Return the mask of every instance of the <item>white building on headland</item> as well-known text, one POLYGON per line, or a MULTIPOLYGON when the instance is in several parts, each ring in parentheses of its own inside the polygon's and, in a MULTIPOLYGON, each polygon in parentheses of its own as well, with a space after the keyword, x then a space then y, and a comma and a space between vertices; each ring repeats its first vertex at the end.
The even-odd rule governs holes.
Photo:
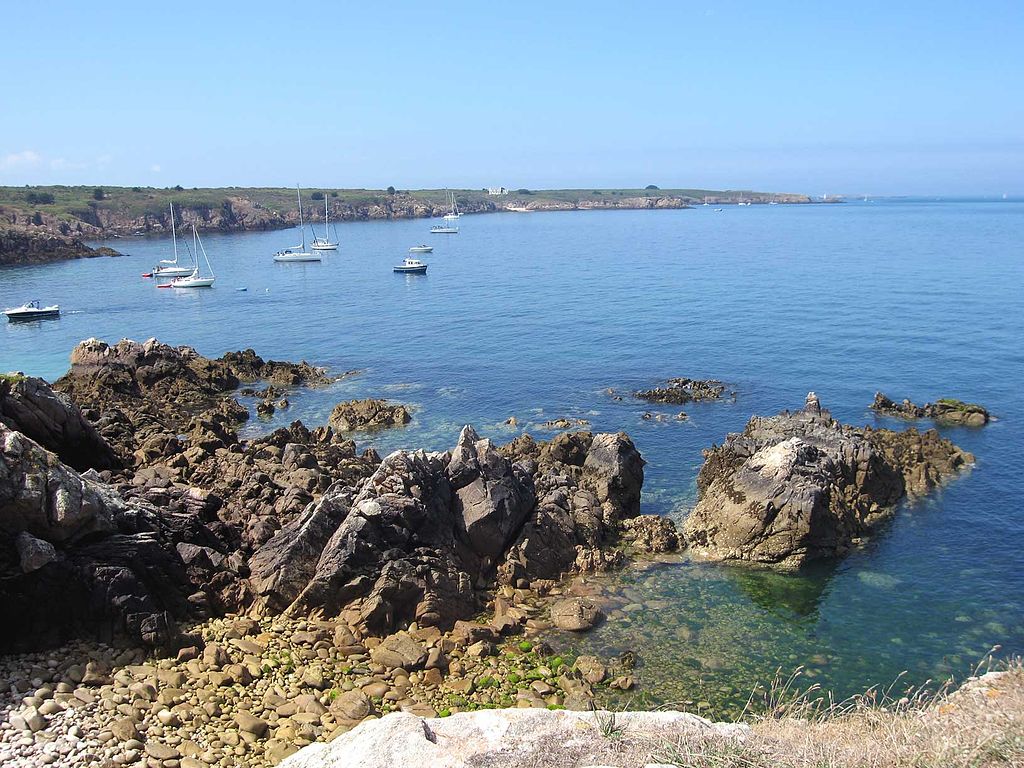
POLYGON ((487 194, 493 196, 499 196, 506 195, 510 192, 507 188, 503 187, 496 188, 487 188, 487 194))

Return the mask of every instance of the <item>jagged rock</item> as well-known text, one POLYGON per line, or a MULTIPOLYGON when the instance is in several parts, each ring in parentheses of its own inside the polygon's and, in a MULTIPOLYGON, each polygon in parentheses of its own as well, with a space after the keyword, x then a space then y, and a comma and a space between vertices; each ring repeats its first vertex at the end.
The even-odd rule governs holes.
POLYGON ((876 411, 888 415, 909 419, 929 418, 944 424, 979 427, 988 423, 991 417, 988 411, 981 406, 950 398, 946 398, 919 406, 906 399, 898 404, 880 392, 876 392, 871 408, 876 411))
POLYGON ((635 392, 634 397, 651 402, 666 404, 683 405, 695 401, 718 400, 725 391, 725 386, 722 382, 715 380, 696 380, 688 378, 674 378, 667 381, 666 386, 635 392))
POLYGON ((525 469, 512 463, 498 452, 489 440, 481 440, 474 430, 468 426, 463 428, 446 471, 453 490, 452 498, 453 512, 470 548, 480 557, 492 560, 504 552, 512 536, 518 533, 534 504, 533 486, 525 469))
POLYGON ((20 432, 59 456, 63 462, 81 471, 90 468, 101 470, 118 468, 121 464, 113 450, 86 419, 68 397, 55 391, 42 379, 14 375, 0 376, 0 421, 13 430, 20 432))
POLYGON ((337 482, 324 495, 318 503, 310 503, 301 516, 294 519, 254 554, 249 563, 252 585, 262 604, 272 612, 282 612, 296 599, 315 574, 318 561, 327 543, 350 510, 354 490, 337 482))
POLYGON ((477 590, 494 582, 513 583, 518 579, 557 578, 576 566, 579 546, 599 551, 603 541, 616 530, 621 519, 637 513, 644 463, 626 435, 565 434, 548 444, 539 444, 525 436, 499 449, 467 427, 461 432, 457 446, 450 453, 396 452, 387 457, 354 496, 340 497, 334 488, 263 546, 252 559, 253 579, 262 605, 297 616, 317 611, 332 617, 347 609, 346 619, 376 633, 389 633, 414 620, 421 626, 448 626, 479 611, 481 603, 477 590))
POLYGON ((973 461, 973 457, 932 432, 858 429, 836 423, 811 392, 804 410, 768 418, 752 417, 743 433, 730 434, 724 445, 705 451, 705 462, 698 476, 699 501, 683 527, 688 544, 702 555, 714 559, 742 560, 793 568, 806 560, 841 555, 892 511, 893 505, 906 495, 924 493, 973 461))
POLYGON ((345 432, 359 430, 377 429, 403 425, 411 421, 411 414, 406 406, 399 404, 391 404, 384 400, 370 399, 344 401, 335 406, 329 418, 329 423, 336 431, 345 432))

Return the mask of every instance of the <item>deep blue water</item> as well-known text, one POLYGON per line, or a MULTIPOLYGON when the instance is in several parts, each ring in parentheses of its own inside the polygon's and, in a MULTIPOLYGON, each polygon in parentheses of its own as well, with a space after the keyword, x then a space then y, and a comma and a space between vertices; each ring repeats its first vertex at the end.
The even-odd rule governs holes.
POLYGON ((167 240, 122 240, 111 243, 130 256, 0 270, 0 307, 36 298, 62 304, 61 319, 0 329, 0 368, 55 378, 66 370, 69 351, 81 338, 158 338, 212 355, 250 345, 265 357, 308 360, 339 370, 365 371, 323 392, 295 392, 290 410, 248 429, 261 430, 297 418, 322 424, 336 400, 377 394, 414 404, 417 416, 410 427, 366 439, 383 452, 398 447, 449 448, 464 422, 501 441, 516 433, 502 424, 511 415, 536 436, 536 424, 560 416, 588 418, 596 430, 626 430, 648 460, 644 510, 683 518, 693 503, 701 450, 743 426, 749 416, 800 406, 811 388, 837 417, 850 423, 878 423, 868 407, 876 390, 921 402, 948 395, 985 404, 999 419, 983 429, 946 429, 942 432, 978 457, 975 468, 926 501, 904 508, 876 539, 835 566, 793 576, 682 561, 617 577, 609 587, 619 607, 604 626, 584 639, 564 640, 579 650, 641 650, 640 679, 664 701, 703 701, 724 708, 776 669, 808 664, 816 680, 844 695, 907 670, 912 681, 965 670, 996 643, 1006 652, 1024 653, 1024 488, 1018 454, 1024 439, 1024 344, 1024 202, 902 202, 654 211, 509 214, 463 217, 458 236, 429 235, 426 220, 339 224, 342 248, 319 264, 274 264, 273 251, 296 240, 296 231, 205 236, 204 241, 219 279, 211 291, 163 291, 139 275, 170 251, 167 240), (692 405, 688 423, 644 421, 645 403, 609 398, 606 388, 628 392, 672 376, 715 377, 738 391, 736 402, 692 405), (435 243, 427 277, 394 275, 390 269, 418 242, 435 243))

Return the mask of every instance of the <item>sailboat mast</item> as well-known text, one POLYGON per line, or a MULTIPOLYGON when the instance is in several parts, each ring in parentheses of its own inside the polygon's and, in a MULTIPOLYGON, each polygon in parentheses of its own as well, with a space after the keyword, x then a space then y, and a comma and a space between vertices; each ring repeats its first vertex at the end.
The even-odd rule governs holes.
POLYGON ((328 195, 325 194, 325 241, 329 241, 329 216, 328 199, 328 195))
MULTIPOLYGON (((193 224, 194 232, 197 241, 199 250, 201 250, 208 268, 210 277, 215 277, 213 270, 204 246, 198 237, 193 224)), ((197 260, 197 271, 198 269, 198 258, 197 260)))
POLYGON ((306 248, 306 243, 304 235, 304 226, 302 212, 301 197, 299 187, 297 184, 297 197, 300 220, 300 230, 302 238, 302 251, 305 252, 306 248))
POLYGON ((172 229, 172 238, 174 257, 174 264, 177 265, 176 233, 175 228, 175 222, 173 210, 173 202, 169 202, 170 209, 170 213, 172 229))

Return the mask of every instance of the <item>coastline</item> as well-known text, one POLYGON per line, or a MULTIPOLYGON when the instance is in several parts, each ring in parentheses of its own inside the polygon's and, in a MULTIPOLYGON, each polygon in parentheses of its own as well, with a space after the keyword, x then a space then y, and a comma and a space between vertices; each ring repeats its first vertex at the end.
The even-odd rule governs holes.
MULTIPOLYGON (((102 241, 141 236, 160 236, 170 234, 169 204, 173 203, 180 228, 195 225, 200 232, 266 231, 295 227, 299 218, 293 190, 258 188, 185 189, 52 187, 0 187, 0 266, 48 261, 90 255, 77 240, 102 241)), ((810 197, 800 194, 750 191, 682 189, 607 189, 603 190, 519 190, 496 196, 480 190, 453 190, 460 213, 469 214, 597 210, 679 210, 703 205, 817 204, 810 197)), ((311 224, 324 221, 324 201, 329 205, 331 221, 395 220, 439 217, 448 212, 447 190, 412 190, 408 191, 313 189, 303 192, 304 221, 311 224)))

